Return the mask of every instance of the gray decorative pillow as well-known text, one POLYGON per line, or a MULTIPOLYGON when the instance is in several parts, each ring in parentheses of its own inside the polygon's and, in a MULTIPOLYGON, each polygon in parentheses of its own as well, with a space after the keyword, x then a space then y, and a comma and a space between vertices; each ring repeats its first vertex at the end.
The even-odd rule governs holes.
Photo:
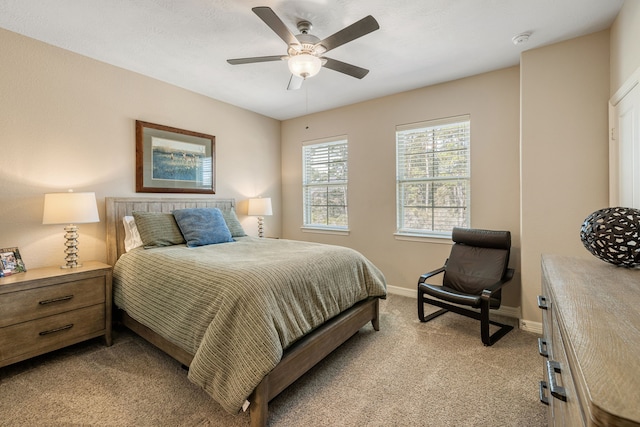
POLYGON ((180 244, 184 244, 185 240, 179 229, 173 214, 169 213, 151 212, 133 212, 134 219, 145 249, 180 244))
POLYGON ((232 210, 223 210, 221 211, 225 221, 228 228, 231 233, 232 237, 242 237, 247 236, 242 226, 237 217, 235 210, 231 209, 232 210))
POLYGON ((190 208, 175 210, 173 214, 182 233, 187 242, 187 246, 191 247, 230 242, 234 242, 220 209, 214 208, 190 208))

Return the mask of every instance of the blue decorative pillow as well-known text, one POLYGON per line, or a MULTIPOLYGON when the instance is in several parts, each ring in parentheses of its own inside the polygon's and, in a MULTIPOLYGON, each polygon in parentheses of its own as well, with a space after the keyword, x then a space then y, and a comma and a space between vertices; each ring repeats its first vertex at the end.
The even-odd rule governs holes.
POLYGON ((231 234, 223 216, 220 210, 216 208, 190 208, 172 211, 174 216, 182 234, 187 242, 187 246, 192 247, 229 242, 233 242, 231 234))

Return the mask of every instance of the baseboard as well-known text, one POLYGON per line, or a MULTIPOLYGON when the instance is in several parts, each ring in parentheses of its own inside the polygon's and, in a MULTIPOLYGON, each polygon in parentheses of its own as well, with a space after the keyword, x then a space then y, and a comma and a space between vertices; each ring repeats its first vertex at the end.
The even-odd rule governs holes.
POLYGON ((388 293, 413 298, 417 298, 417 288, 415 289, 410 289, 406 288, 387 285, 387 289, 388 293))
POLYGON ((527 320, 520 319, 519 324, 519 328, 523 330, 541 335, 543 334, 543 328, 542 323, 538 322, 535 322, 527 320))
MULTIPOLYGON (((535 322, 526 321, 526 322, 521 319, 521 311, 520 307, 502 306, 497 310, 491 312, 502 316, 519 319, 519 327, 524 330, 535 332, 537 332, 530 327, 535 327, 535 322)), ((387 289, 388 293, 417 299, 417 289, 414 290, 395 286, 387 285, 387 289)), ((540 323, 539 326, 540 333, 542 333, 542 328, 540 323)))

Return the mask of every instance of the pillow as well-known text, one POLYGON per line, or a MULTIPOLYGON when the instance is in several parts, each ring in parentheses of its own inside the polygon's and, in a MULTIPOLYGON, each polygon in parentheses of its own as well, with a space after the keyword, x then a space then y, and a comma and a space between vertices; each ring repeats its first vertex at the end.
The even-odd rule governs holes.
POLYGON ((182 235, 174 217, 172 213, 148 212, 133 212, 133 216, 145 249, 156 247, 167 246, 186 243, 182 235))
POLYGON ((125 235, 124 244, 126 252, 138 247, 143 246, 143 243, 136 225, 135 220, 133 216, 124 216, 123 220, 125 235))
POLYGON ((232 210, 223 210, 221 211, 227 226, 228 227, 232 237, 242 237, 247 236, 242 226, 237 217, 235 210, 231 209, 232 210))
POLYGON ((187 242, 187 246, 192 247, 229 242, 233 242, 232 236, 226 224, 221 211, 217 208, 189 208, 185 209, 174 210, 173 214, 182 233, 187 242))

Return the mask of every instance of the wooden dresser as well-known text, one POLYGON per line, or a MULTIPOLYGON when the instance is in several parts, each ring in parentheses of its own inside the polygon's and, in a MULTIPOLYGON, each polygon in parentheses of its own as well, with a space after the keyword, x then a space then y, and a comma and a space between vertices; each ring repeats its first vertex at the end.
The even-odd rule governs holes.
POLYGON ((0 367, 95 337, 104 336, 107 345, 111 345, 111 295, 112 273, 111 266, 98 262, 85 262, 83 267, 68 269, 53 267, 31 269, 26 272, 0 278, 0 367))
POLYGON ((594 258, 579 258, 551 255, 542 255, 542 294, 537 302, 542 310, 544 335, 539 341, 540 353, 544 357, 543 379, 540 383, 540 400, 549 405, 549 426, 640 426, 640 270, 617 267, 594 258))

